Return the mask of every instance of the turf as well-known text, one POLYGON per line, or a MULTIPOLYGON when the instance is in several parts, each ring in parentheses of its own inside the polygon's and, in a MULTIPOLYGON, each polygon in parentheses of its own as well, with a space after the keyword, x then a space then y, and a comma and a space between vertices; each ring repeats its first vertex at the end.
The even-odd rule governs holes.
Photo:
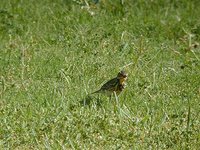
POLYGON ((0 138, 0 149, 198 149, 200 145, 200 113, 200 50, 199 46, 200 36, 200 2, 196 0, 173 0, 148 1, 144 0, 99 0, 58 0, 54 2, 50 0, 2 0, 0 7, 0 138), (122 68, 129 74, 126 89, 117 97, 110 99, 103 95, 90 95, 109 79, 115 77, 122 68))

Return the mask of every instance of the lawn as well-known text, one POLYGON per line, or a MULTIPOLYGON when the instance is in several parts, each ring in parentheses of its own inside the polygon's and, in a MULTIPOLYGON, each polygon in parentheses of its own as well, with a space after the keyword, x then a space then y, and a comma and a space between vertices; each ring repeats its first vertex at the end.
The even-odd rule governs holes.
POLYGON ((199 149, 200 145, 200 16, 200 1, 196 0, 134 0, 59 0, 55 1, 47 0, 1 0, 0 11, 0 149, 162 149, 199 149), (113 96, 111 100, 105 95, 89 94, 99 89, 107 80, 116 76, 118 72, 123 69, 128 73, 127 88, 117 97, 113 96))

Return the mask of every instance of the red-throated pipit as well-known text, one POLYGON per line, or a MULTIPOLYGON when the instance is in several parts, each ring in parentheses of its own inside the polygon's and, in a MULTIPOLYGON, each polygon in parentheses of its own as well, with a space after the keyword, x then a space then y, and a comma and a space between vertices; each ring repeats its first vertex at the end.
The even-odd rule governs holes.
POLYGON ((106 82, 99 90, 92 93, 92 94, 95 93, 103 93, 109 95, 107 96, 111 96, 113 93, 117 93, 115 94, 118 95, 122 92, 126 85, 125 82, 127 79, 128 74, 126 73, 124 72, 126 71, 120 71, 117 76, 117 77, 114 78, 106 82))

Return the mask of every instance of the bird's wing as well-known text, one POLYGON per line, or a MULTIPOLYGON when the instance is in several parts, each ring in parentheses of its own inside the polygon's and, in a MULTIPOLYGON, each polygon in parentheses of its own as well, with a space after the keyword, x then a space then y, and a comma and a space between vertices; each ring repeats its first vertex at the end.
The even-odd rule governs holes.
POLYGON ((118 83, 118 79, 116 78, 114 78, 110 80, 104 84, 101 88, 101 90, 110 90, 115 89, 118 83))

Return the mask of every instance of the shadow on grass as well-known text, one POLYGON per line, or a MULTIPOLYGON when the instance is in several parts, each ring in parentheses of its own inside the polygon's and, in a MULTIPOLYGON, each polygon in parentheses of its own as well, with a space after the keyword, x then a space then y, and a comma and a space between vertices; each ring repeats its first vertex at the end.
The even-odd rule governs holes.
POLYGON ((94 104, 95 105, 98 107, 102 107, 102 100, 98 97, 93 96, 89 95, 88 95, 80 101, 80 105, 85 106, 90 106, 94 104))

